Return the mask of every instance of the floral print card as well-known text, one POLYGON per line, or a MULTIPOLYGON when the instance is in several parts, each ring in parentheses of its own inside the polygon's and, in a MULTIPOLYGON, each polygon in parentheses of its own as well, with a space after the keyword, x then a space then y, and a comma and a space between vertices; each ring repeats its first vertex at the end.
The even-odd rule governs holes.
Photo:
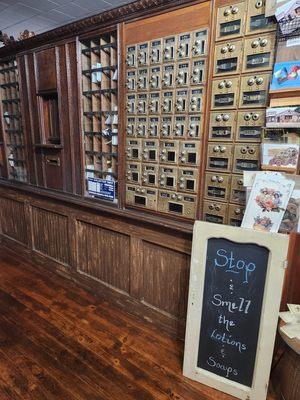
POLYGON ((286 178, 280 173, 264 173, 256 175, 247 205, 241 227, 268 232, 278 232, 282 220, 295 185, 295 181, 286 178))

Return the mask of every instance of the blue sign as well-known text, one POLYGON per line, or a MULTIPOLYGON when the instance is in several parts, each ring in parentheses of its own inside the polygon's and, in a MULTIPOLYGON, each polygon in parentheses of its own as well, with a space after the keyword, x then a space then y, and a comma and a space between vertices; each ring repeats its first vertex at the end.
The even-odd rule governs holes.
POLYGON ((104 179, 92 178, 88 178, 88 190, 89 194, 101 197, 105 199, 114 201, 115 199, 115 181, 108 180, 104 179))
POLYGON ((273 78, 271 84, 271 90, 292 89, 300 89, 300 60, 296 61, 279 62, 275 63, 273 73, 273 78))

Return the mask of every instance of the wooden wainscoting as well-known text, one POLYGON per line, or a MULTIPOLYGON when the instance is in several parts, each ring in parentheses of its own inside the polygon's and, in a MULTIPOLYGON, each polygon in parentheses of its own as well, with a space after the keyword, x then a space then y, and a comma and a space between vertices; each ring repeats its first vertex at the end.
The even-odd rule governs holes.
POLYGON ((45 267, 53 269, 95 291, 104 290, 103 284, 123 294, 124 305, 131 299, 137 307, 139 315, 154 322, 183 339, 187 303, 191 242, 191 233, 186 233, 148 223, 141 224, 139 221, 121 217, 79 207, 73 205, 12 189, 0 188, 1 220, 2 239, 6 245, 24 252, 26 256, 42 263, 45 267))

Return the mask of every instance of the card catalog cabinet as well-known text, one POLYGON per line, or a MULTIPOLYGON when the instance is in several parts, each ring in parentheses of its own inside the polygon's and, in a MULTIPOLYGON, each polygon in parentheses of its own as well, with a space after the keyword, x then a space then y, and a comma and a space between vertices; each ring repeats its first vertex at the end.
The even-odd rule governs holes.
POLYGON ((1 146, 3 146, 0 157, 0 164, 1 176, 4 172, 4 154, 6 154, 6 162, 9 179, 26 182, 27 180, 27 168, 25 142, 22 125, 19 89, 19 81, 17 61, 14 58, 0 64, 0 91, 2 122, 2 129, 3 131, 0 140, 1 146))
MULTIPOLYGON (((85 40, 81 41, 82 92, 82 106, 83 112, 82 121, 85 167, 84 165, 87 194, 89 188, 88 181, 97 182, 110 181, 117 185, 118 179, 118 67, 117 32, 113 31, 85 40)), ((140 68, 132 72, 128 70, 127 77, 127 88, 129 93, 134 93, 137 89, 141 90, 148 85, 147 70, 140 68)), ((131 113, 134 117, 137 96, 128 94, 128 101, 129 107, 128 114, 128 136, 135 136, 137 124, 142 124, 141 132, 144 132, 143 125, 144 121, 138 121, 133 117, 129 117, 131 113)), ((135 65, 137 61, 135 47, 127 53, 127 63, 135 65)), ((134 153, 131 158, 134 159, 134 153)))

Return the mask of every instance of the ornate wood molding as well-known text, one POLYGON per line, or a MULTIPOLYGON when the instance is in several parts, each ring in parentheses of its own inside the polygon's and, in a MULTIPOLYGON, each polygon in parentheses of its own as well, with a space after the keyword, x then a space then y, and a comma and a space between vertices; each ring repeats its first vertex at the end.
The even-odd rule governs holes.
POLYGON ((179 7, 184 5, 203 2, 204 0, 195 1, 189 0, 137 0, 137 1, 101 13, 63 26, 22 41, 17 42, 0 49, 0 58, 6 57, 32 48, 81 34, 86 32, 133 19, 146 15, 168 10, 172 7, 179 7))

